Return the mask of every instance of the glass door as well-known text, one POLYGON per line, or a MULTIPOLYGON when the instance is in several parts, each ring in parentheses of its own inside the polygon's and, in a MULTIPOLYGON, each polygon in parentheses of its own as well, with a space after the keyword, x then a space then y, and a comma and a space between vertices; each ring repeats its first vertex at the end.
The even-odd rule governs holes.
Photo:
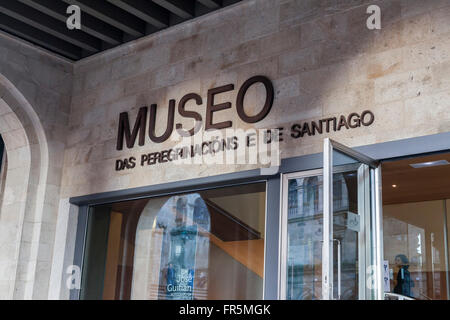
POLYGON ((371 159, 333 141, 325 140, 324 165, 323 169, 287 174, 283 175, 282 184, 282 195, 280 277, 280 288, 279 295, 280 299, 305 300, 331 299, 335 300, 382 299, 382 289, 378 290, 381 279, 379 265, 382 249, 378 233, 381 232, 379 217, 381 213, 377 212, 379 197, 376 186, 378 182, 378 163, 371 159))
POLYGON ((324 139, 323 194, 323 235, 322 258, 322 299, 327 300, 369 299, 383 299, 382 264, 381 215, 380 176, 379 162, 368 157, 330 139, 324 139))
POLYGON ((281 253, 282 253, 280 271, 281 271, 280 298, 291 300, 314 300, 321 299, 322 291, 321 277, 322 271, 322 234, 323 214, 323 181, 322 170, 313 170, 313 171, 294 173, 283 176, 283 196, 282 233, 283 237, 281 253))

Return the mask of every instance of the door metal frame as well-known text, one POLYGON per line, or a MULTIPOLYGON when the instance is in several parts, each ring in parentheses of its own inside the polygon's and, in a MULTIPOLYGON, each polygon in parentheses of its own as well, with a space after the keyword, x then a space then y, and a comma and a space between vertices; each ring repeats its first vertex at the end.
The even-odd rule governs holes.
MULTIPOLYGON (((379 160, 375 160, 368 156, 364 154, 342 144, 329 138, 325 138, 324 141, 325 146, 324 151, 329 151, 336 150, 351 157, 352 158, 361 162, 367 165, 373 169, 378 168, 381 162, 379 160)), ((325 161, 325 153, 324 155, 324 159, 325 161)), ((324 165, 327 163, 324 161, 324 165)))
POLYGON ((334 274, 333 265, 333 243, 331 243, 333 236, 333 155, 333 147, 330 139, 324 139, 323 170, 323 236, 322 259, 322 300, 333 300, 333 285, 334 281, 333 278, 334 274))
POLYGON ((372 216, 373 221, 372 226, 373 230, 371 233, 375 238, 372 243, 373 245, 371 252, 375 255, 373 262, 375 266, 375 300, 384 300, 384 292, 383 269, 383 258, 384 254, 383 239, 383 219, 382 192, 382 184, 381 165, 376 168, 371 170, 371 188, 374 192, 371 192, 372 201, 371 202, 373 215, 372 216))
MULTIPOLYGON (((333 175, 333 151, 338 151, 356 160, 370 168, 368 177, 366 171, 364 181, 370 181, 370 189, 367 191, 367 185, 363 186, 365 198, 364 200, 367 205, 367 195, 370 194, 370 206, 372 213, 369 226, 366 218, 364 226, 365 235, 364 248, 365 250, 370 242, 371 261, 374 267, 368 268, 367 254, 364 262, 365 266, 364 275, 366 275, 367 271, 373 272, 373 285, 366 282, 363 286, 360 280, 360 291, 359 297, 362 299, 372 298, 381 300, 383 297, 382 267, 383 269, 382 218, 381 179, 380 161, 371 158, 361 153, 328 138, 324 140, 323 164, 324 176, 324 190, 323 227, 322 270, 322 298, 325 300, 333 300, 333 277, 334 273, 333 262, 333 175), (365 288, 366 284, 375 292, 371 297, 367 297, 365 288)), ((367 216, 365 209, 363 216, 367 216)), ((359 277, 366 281, 366 277, 359 277)))
POLYGON ((366 165, 360 165, 358 172, 358 194, 362 194, 362 196, 358 196, 358 211, 360 214, 360 224, 361 228, 358 234, 358 252, 359 264, 358 269, 359 275, 358 280, 358 296, 360 300, 366 300, 366 277, 364 276, 366 271, 366 267, 369 263, 367 243, 370 243, 370 232, 366 232, 370 229, 370 219, 368 219, 370 212, 370 186, 369 182, 370 176, 369 167, 366 165))

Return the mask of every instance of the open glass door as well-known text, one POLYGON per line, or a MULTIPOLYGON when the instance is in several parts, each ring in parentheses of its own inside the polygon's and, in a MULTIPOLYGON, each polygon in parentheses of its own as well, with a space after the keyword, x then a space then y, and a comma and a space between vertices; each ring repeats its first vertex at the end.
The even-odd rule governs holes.
POLYGON ((383 299, 382 264, 381 218, 380 171, 378 162, 366 156, 332 140, 324 139, 323 192, 322 274, 322 300, 383 299))
POLYGON ((380 182, 380 173, 378 162, 336 142, 325 139, 324 168, 320 169, 282 174, 282 199, 280 260, 279 277, 280 281, 279 292, 280 299, 299 300, 338 299, 342 300, 383 299, 382 277, 382 238, 380 182))

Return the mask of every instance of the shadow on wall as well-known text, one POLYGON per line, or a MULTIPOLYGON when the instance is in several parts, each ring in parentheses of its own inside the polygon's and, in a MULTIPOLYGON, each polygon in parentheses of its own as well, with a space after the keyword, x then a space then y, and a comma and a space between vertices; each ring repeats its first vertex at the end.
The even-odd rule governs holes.
MULTIPOLYGON (((239 45, 221 53, 218 63, 208 67, 217 58, 209 56, 205 49, 195 68, 187 66, 173 87, 160 89, 157 85, 144 91, 140 85, 131 91, 137 100, 136 106, 147 103, 165 101, 157 105, 167 109, 167 101, 157 95, 178 96, 171 93, 187 86, 195 87, 197 82, 210 86, 214 84, 211 79, 232 77, 235 72, 241 80, 257 73, 263 73, 275 80, 276 97, 274 112, 257 125, 262 128, 281 126, 287 128, 295 121, 333 117, 374 109, 376 121, 371 127, 353 130, 343 129, 337 132, 339 142, 353 146, 407 138, 412 136, 432 134, 441 129, 426 122, 414 126, 407 122, 415 111, 427 118, 431 115, 431 108, 419 108, 420 104, 416 103, 407 106, 413 110, 406 112, 404 100, 411 98, 424 97, 423 91, 429 87, 431 70, 427 70, 424 56, 437 57, 442 47, 438 46, 434 49, 412 45, 432 39, 433 35, 426 32, 432 29, 428 10, 439 9, 443 2, 410 0, 406 2, 397 0, 377 1, 360 0, 356 1, 282 1, 253 1, 243 2, 243 13, 256 12, 260 6, 262 13, 271 11, 265 7, 273 6, 281 20, 272 35, 264 28, 258 28, 251 24, 248 33, 260 33, 262 37, 251 41, 240 40, 239 45), (381 9, 381 30, 368 30, 367 25, 367 7, 375 2, 381 9), (232 64, 219 64, 223 60, 232 59, 232 64), (413 23, 417 20, 424 23, 413 23), (257 46, 261 47, 258 53, 257 46)), ((303 139, 286 139, 283 158, 321 152, 321 141, 326 135, 308 136, 303 139)), ((92 163, 92 169, 96 173, 83 191, 87 193, 114 190, 114 183, 123 184, 119 178, 111 180, 111 168, 99 163, 92 163)), ((195 175, 190 172, 170 175, 171 182, 195 175)), ((234 40, 226 38, 225 34, 217 36, 216 42, 232 46, 234 40)), ((255 14, 251 21, 260 27, 267 16, 255 14)), ((148 180, 134 178, 128 186, 135 187, 145 185, 148 180)), ((126 53, 121 59, 126 62, 141 57, 134 53, 126 53)), ((152 181, 158 183, 169 177, 156 173, 152 181)), ((191 36, 176 44, 178 48, 191 37, 194 31, 183 31, 191 36)), ((157 112, 161 115, 162 124, 166 123, 167 112, 157 112)), ((125 79, 125 74, 118 69, 118 79, 125 79)), ((224 15, 224 23, 232 20, 231 16, 224 15)), ((245 22, 239 22, 237 27, 245 29, 245 22)), ((213 174, 218 172, 215 168, 204 172, 213 174)), ((76 172, 67 177, 76 181, 76 172)), ((96 79, 93 71, 88 76, 96 79)), ((102 67, 100 62, 92 67, 102 67)), ((229 172, 236 168, 224 168, 229 172)), ((117 98, 124 98, 122 92, 117 98)))
MULTIPOLYGON (((285 109, 282 115, 271 122, 264 122, 262 126, 285 124, 292 124, 293 119, 297 121, 322 117, 336 117, 368 109, 374 111, 376 120, 373 126, 365 128, 363 132, 341 129, 336 139, 351 146, 375 143, 437 133, 441 128, 424 123, 416 126, 409 115, 415 113, 422 115, 426 118, 438 118, 443 106, 433 108, 423 108, 424 100, 419 103, 411 103, 424 98, 424 93, 429 93, 434 77, 439 68, 431 65, 446 61, 445 45, 441 45, 438 36, 445 32, 445 24, 436 17, 445 15, 438 10, 445 5, 444 1, 387 1, 354 1, 362 4, 350 10, 345 10, 349 4, 335 5, 324 8, 318 1, 315 10, 310 10, 302 20, 300 27, 302 40, 301 49, 283 54, 279 64, 279 73, 283 76, 289 76, 291 82, 295 75, 301 89, 297 97, 281 97, 283 83, 278 85, 279 102, 278 109, 285 109), (366 25, 369 15, 366 11, 370 4, 377 4, 381 9, 381 30, 369 30, 366 25), (404 101, 411 101, 407 111, 404 101), (330 15, 317 16, 331 10, 330 15), (436 16, 434 22, 431 12, 436 16)), ((298 155, 293 153, 299 152, 303 154, 321 152, 318 142, 325 136, 318 135, 300 139, 287 139, 286 157, 298 155)), ((281 21, 279 25, 290 31, 290 23, 301 23, 293 14, 289 21, 281 21)), ((284 11, 285 17, 290 15, 284 11)))

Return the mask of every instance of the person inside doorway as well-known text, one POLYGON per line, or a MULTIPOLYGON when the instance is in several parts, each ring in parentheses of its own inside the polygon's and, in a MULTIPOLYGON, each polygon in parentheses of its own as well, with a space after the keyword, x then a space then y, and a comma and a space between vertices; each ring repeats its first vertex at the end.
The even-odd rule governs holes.
POLYGON ((415 286, 412 280, 411 281, 411 276, 409 270, 408 271, 409 265, 409 261, 407 257, 403 254, 398 254, 395 258, 395 264, 398 269, 398 272, 396 278, 396 285, 394 288, 394 293, 400 294, 405 296, 412 297, 411 288, 415 286))

